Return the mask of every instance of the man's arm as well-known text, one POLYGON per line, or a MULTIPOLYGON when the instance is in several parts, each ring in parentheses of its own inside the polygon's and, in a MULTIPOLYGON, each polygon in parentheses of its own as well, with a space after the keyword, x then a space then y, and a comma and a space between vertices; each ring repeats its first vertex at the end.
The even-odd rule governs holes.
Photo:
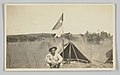
POLYGON ((47 63, 51 63, 50 56, 48 54, 46 57, 46 61, 47 63))

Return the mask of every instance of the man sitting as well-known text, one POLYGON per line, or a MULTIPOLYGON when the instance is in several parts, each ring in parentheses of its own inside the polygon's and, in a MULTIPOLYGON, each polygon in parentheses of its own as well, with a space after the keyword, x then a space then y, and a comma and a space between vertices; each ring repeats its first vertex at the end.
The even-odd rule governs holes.
POLYGON ((57 47, 51 47, 49 50, 50 53, 46 55, 46 61, 48 65, 49 63, 50 68, 59 68, 63 59, 60 55, 61 54, 59 54, 55 52, 57 49, 57 47))

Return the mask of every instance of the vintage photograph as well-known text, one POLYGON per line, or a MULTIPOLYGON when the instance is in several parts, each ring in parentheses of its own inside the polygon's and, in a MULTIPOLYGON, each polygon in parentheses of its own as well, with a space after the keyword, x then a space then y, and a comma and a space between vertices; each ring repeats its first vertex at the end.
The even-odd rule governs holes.
POLYGON ((5 71, 71 71, 92 70, 115 70, 116 68, 116 56, 115 51, 116 53, 115 42, 115 4, 13 4, 7 3, 5 4, 4 5, 4 24, 5 30, 4 28, 5 36, 5 52, 4 50, 5 56, 5 63, 4 61, 5 67, 5 71))

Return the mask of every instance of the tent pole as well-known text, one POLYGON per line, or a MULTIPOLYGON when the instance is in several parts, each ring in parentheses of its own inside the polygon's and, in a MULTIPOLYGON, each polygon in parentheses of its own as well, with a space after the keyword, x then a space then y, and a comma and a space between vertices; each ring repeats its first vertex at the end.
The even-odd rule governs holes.
MULTIPOLYGON (((64 55, 64 37, 62 37, 62 42, 63 52, 62 56, 63 54, 63 60, 65 60, 64 55)), ((62 33, 64 36, 64 28, 62 24, 62 33)), ((61 15, 63 16, 63 14, 61 15)), ((62 18, 63 21, 63 17, 62 18)))
POLYGON ((63 56, 63 60, 65 60, 64 57, 64 40, 62 38, 62 45, 63 49, 62 47, 63 51, 62 56, 63 56))
POLYGON ((77 59, 78 62, 78 58, 74 48, 72 44, 72 46, 73 50, 77 59))
POLYGON ((71 44, 69 47, 69 64, 71 60, 71 44))
MULTIPOLYGON (((92 43, 90 43, 91 48, 91 52, 90 55, 91 53, 90 57, 90 61, 92 62, 92 51, 93 47, 92 49, 92 43)), ((93 63, 89 63, 91 64, 93 63)))

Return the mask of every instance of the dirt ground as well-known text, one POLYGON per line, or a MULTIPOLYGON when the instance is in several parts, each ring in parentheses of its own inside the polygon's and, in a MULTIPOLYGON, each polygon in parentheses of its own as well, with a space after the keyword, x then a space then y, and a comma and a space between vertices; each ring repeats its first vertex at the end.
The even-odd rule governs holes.
POLYGON ((63 64, 61 68, 113 68, 113 64, 108 63, 106 64, 97 64, 85 63, 72 63, 70 64, 63 64))

